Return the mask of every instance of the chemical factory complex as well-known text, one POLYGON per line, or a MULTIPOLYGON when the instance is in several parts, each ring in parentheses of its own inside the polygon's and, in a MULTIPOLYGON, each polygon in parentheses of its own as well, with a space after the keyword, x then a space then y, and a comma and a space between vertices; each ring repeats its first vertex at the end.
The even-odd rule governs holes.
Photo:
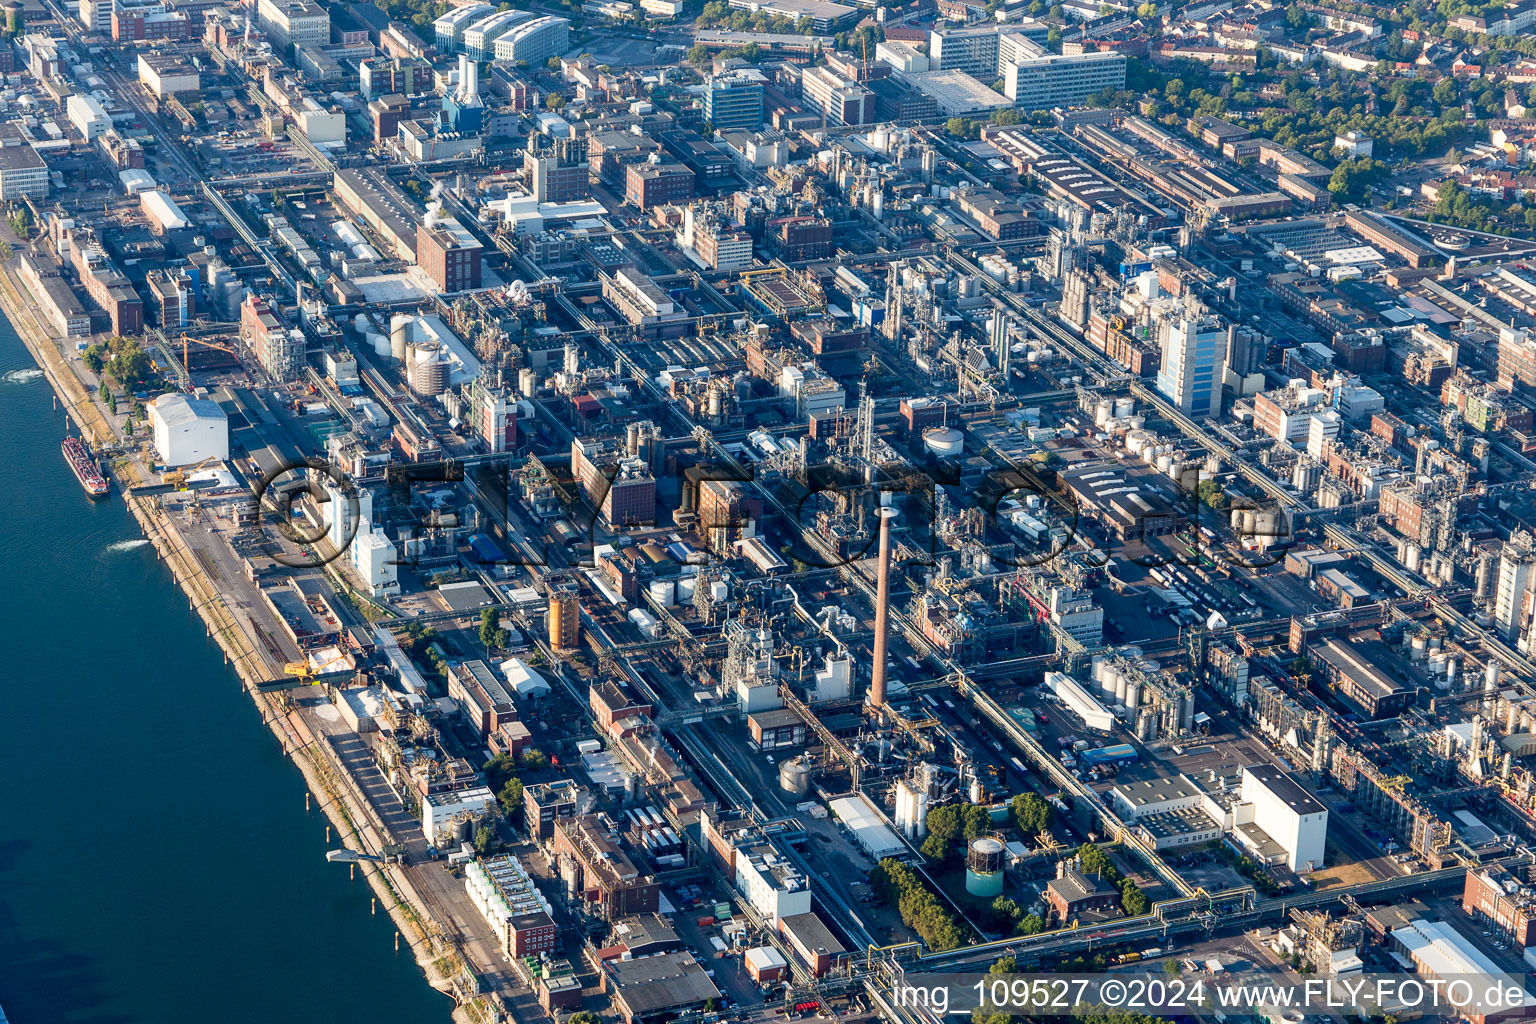
POLYGON ((943 1018, 890 998, 898 981, 985 971, 1138 968, 1187 976, 1522 973, 1536 963, 1536 460, 1536 87, 1529 3, 1461 15, 1257 0, 1177 6, 913 0, 902 6, 783 0, 318 5, 310 0, 7 0, 0 63, 0 302, 72 419, 63 452, 89 500, 127 503, 333 822, 331 858, 365 878, 460 1021, 879 1020, 915 1024, 943 1018))

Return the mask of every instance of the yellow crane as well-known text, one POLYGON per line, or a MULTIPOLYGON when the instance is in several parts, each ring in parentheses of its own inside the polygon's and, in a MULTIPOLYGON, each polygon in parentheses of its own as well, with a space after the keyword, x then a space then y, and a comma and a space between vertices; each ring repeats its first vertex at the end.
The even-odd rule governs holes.
POLYGON ((299 681, 299 685, 311 685, 314 680, 314 674, 307 660, 285 663, 284 670, 285 675, 296 677, 299 681))
POLYGON ((176 490, 180 490, 186 488, 187 475, 196 471, 217 460, 211 457, 203 460, 192 466, 179 467, 169 470, 162 475, 162 481, 176 490))

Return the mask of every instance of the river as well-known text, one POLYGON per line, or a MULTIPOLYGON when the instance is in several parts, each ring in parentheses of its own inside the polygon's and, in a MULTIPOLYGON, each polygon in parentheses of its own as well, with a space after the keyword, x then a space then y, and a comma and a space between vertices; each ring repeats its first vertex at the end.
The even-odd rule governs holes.
POLYGON ((429 1024, 448 1021, 451 1003, 427 985, 405 947, 396 954, 390 917, 370 914, 371 889, 325 859, 325 819, 305 809, 305 784, 163 567, 118 496, 93 503, 59 455, 66 420, 52 408, 52 392, 9 323, 0 317, 0 613, 0 809, 0 1000, 12 1024, 338 1024, 429 1024))

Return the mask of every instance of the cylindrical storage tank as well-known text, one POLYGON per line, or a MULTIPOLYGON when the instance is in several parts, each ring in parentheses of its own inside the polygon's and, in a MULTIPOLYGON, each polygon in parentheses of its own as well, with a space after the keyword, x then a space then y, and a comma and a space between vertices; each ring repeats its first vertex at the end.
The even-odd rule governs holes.
POLYGON ((928 430, 923 435, 924 447, 929 453, 942 458, 950 458, 957 457, 963 453, 963 435, 958 429, 942 427, 928 430))
POLYGON ((787 761, 781 763, 779 771, 779 781, 781 790, 793 796, 804 797, 810 792, 811 769, 800 760, 796 759, 787 761))
POLYGON ((1446 680, 1449 687, 1453 687, 1458 680, 1459 666, 1459 659, 1452 657, 1448 657, 1445 668, 1446 670, 1446 680))
POLYGON ((1138 682, 1130 684, 1127 689, 1125 700, 1126 707, 1131 710, 1137 709, 1140 705, 1141 689, 1141 684, 1138 682))
POLYGON ((385 360, 393 357, 391 341, 388 335, 378 332, 370 331, 365 333, 365 339, 372 349, 375 355, 385 360))
POLYGON ((1404 563, 1407 568, 1412 571, 1417 571, 1420 565, 1421 557, 1421 550, 1417 544, 1407 544, 1404 554, 1404 563))
POLYGON ((692 601, 696 590, 696 580, 692 577, 678 577, 675 592, 677 601, 685 603, 692 601))
POLYGON ((676 587, 674 581, 658 579, 652 581, 649 585, 648 590, 651 598, 654 602, 663 607, 671 607, 675 602, 676 587))
POLYGON ((1118 418, 1126 418, 1132 416, 1135 410, 1136 404, 1134 398, 1128 397, 1121 397, 1114 400, 1113 415, 1118 418))
POLYGON ((1103 427, 1113 414, 1113 405, 1107 400, 1101 400, 1096 404, 1094 412, 1094 419, 1096 426, 1103 427))
POLYGON ((709 389, 707 405, 708 415, 712 418, 717 418, 721 416, 723 412, 723 398, 721 390, 716 387, 709 389))
POLYGON ((1127 673, 1120 673, 1116 680, 1114 694, 1117 701, 1123 702, 1127 700, 1129 685, 1129 678, 1127 673))
POLYGON ((8 35, 17 36, 22 33, 24 26, 24 5, 18 0, 7 0, 3 7, 5 28, 8 35))
POLYGON ((980 779, 974 777, 970 783, 968 789, 968 794, 973 804, 981 804, 984 793, 980 779))
POLYGON ((1159 455, 1156 464, 1158 471, 1166 475, 1171 472, 1173 464, 1173 458, 1171 454, 1165 453, 1159 455))
POLYGON ((398 313, 392 318, 390 332, 391 355, 398 362, 404 362, 407 354, 412 317, 406 314, 398 313))
POLYGON ((533 369, 529 367, 523 367, 519 372, 519 390, 524 398, 532 398, 536 392, 536 375, 533 369))
POLYGON ((1118 686, 1121 673, 1119 667, 1113 664, 1106 664, 1100 682, 1100 688, 1106 693, 1113 693, 1118 686))
POLYGON ((1136 733, 1137 739, 1144 741, 1153 738, 1152 733, 1153 714, 1148 710, 1142 709, 1137 718, 1136 733))
POLYGON ((993 898, 1001 894, 1004 886, 1005 846, 1001 840, 993 836, 980 836, 973 840, 968 849, 965 887, 968 893, 985 898, 993 898))

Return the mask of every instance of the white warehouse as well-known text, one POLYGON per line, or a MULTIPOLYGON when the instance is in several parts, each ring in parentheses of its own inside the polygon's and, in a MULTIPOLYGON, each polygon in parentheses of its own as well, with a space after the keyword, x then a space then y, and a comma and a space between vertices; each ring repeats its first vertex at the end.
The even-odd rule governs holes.
POLYGON ((74 126, 88 142, 93 142, 112 125, 112 120, 98 100, 87 94, 77 93, 67 97, 66 108, 69 119, 74 126))
POLYGON ((229 459, 229 436, 228 419, 222 408, 213 400, 192 398, 181 393, 167 393, 156 398, 148 405, 148 416, 153 430, 155 446, 162 462, 171 467, 191 465, 210 459, 223 461, 229 459))
POLYGON ((1261 862, 1269 863, 1282 859, 1293 871, 1304 872, 1320 868, 1324 862, 1327 827, 1327 809, 1280 769, 1266 765, 1256 765, 1243 768, 1239 805, 1235 808, 1234 839, 1252 851, 1261 862), (1279 847, 1285 855, 1281 858, 1270 844, 1279 847))
POLYGON ((1081 718, 1087 728, 1110 733, 1114 724, 1113 715, 1083 687, 1068 675, 1057 672, 1046 672, 1044 679, 1045 686, 1065 703, 1067 707, 1081 718))

